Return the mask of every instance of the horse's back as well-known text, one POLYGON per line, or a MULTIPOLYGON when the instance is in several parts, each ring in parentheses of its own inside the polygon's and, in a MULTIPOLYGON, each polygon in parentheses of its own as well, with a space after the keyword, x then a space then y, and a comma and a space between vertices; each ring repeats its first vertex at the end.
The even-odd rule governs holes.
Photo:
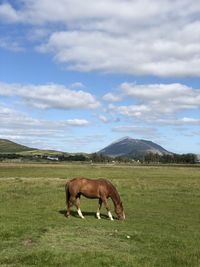
POLYGON ((103 178, 97 179, 90 179, 82 177, 77 177, 70 180, 68 185, 71 192, 71 193, 76 194, 80 193, 86 197, 91 198, 99 198, 103 195, 102 194, 108 195, 109 181, 103 178))
POLYGON ((94 184, 105 184, 110 183, 107 179, 103 178, 95 179, 91 179, 83 177, 74 177, 76 178, 72 178, 69 182, 68 180, 68 184, 91 184, 89 183, 94 184))

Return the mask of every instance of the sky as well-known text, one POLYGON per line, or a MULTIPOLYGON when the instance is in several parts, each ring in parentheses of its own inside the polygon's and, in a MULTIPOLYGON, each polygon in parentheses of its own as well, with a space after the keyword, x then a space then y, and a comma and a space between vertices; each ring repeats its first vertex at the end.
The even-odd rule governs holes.
POLYGON ((200 6, 197 0, 103 0, 99 1, 89 0, 0 0, 0 138, 4 138, 32 147, 43 149, 53 149, 70 152, 96 152, 116 140, 125 136, 153 141, 172 152, 179 153, 200 153, 200 6))

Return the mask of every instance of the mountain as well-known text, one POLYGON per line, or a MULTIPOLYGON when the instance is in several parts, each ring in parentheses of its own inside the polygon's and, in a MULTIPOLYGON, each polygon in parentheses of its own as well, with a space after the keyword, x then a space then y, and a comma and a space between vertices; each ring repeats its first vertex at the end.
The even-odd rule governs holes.
MULTIPOLYGON (((145 154, 150 153, 148 152, 157 153, 161 155, 166 154, 172 154, 159 145, 150 141, 145 140, 133 139, 129 137, 125 137, 123 138, 118 140, 101 150, 96 153, 99 153, 104 154, 112 157, 116 157, 120 156, 125 157, 136 159, 143 159, 145 154)), ((0 139, 0 154, 10 154, 8 153, 19 154, 24 156, 45 155, 52 155, 50 156, 59 155, 71 155, 68 153, 59 151, 49 150, 43 150, 32 148, 22 145, 16 143, 9 140, 4 139, 0 139)))
POLYGON ((98 152, 99 153, 107 155, 113 157, 117 157, 119 156, 131 158, 141 159, 145 156, 144 155, 151 152, 152 153, 156 153, 160 155, 167 154, 172 154, 172 153, 164 149, 164 148, 157 144, 151 141, 145 140, 133 139, 129 137, 125 137, 123 138, 118 140, 112 143, 98 152))
POLYGON ((22 152, 35 150, 36 149, 32 148, 22 145, 16 143, 6 139, 0 139, 0 151, 1 155, 3 153, 17 153, 22 152))

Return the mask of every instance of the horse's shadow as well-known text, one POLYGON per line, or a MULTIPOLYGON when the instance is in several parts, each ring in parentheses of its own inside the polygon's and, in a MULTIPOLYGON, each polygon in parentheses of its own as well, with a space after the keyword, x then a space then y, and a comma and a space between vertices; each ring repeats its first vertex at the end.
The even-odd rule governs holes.
MULTIPOLYGON (((88 217, 95 217, 96 219, 96 213, 94 212, 90 212, 86 211, 84 212, 83 210, 82 214, 83 212, 83 216, 88 217)), ((78 211, 72 210, 71 209, 70 216, 77 218, 80 218, 77 212, 78 211)), ((66 210, 62 209, 64 210, 59 210, 59 213, 64 216, 67 217, 66 214, 66 210)), ((101 219, 108 219, 108 216, 106 214, 102 214, 101 212, 101 219)))

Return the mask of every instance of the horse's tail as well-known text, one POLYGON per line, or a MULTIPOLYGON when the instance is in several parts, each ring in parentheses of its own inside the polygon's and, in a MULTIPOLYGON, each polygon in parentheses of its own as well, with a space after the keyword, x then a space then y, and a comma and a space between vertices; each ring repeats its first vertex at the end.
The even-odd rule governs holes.
POLYGON ((66 206, 68 204, 70 197, 69 186, 69 182, 71 181, 67 181, 65 185, 66 199, 66 206))

